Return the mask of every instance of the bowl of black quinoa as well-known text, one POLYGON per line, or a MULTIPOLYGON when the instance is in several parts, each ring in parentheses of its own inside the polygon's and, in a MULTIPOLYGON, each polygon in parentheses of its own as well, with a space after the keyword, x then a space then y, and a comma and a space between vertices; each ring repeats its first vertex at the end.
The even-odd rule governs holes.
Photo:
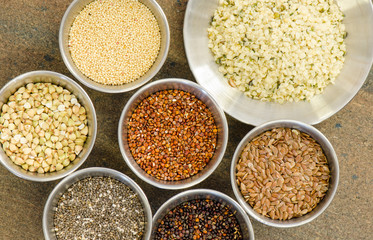
POLYGON ((45 239, 137 239, 149 239, 152 223, 152 215, 150 206, 147 198, 142 190, 131 178, 120 172, 108 168, 94 167, 80 170, 68 176, 59 183, 50 194, 45 205, 43 215, 43 230, 45 239))
POLYGON ((195 189, 183 192, 171 198, 160 207, 153 218, 153 224, 151 238, 155 240, 168 239, 219 239, 254 240, 254 232, 250 220, 244 211, 237 202, 228 196, 218 191, 207 189, 195 189))

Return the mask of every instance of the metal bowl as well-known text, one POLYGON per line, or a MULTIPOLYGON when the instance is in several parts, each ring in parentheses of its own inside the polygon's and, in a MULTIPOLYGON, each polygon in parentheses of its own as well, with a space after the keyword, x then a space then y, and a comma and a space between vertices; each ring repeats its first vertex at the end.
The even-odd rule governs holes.
POLYGON ((208 39, 207 28, 210 26, 211 18, 218 6, 219 0, 189 0, 185 16, 184 25, 184 40, 187 58, 191 69, 198 83, 205 87, 227 114, 245 123, 253 125, 258 125, 268 121, 279 119, 292 119, 304 122, 310 124, 316 124, 330 117, 344 107, 356 94, 363 84, 367 77, 373 61, 373 8, 370 0, 348 1, 338 0, 336 1, 345 15, 344 22, 348 36, 345 41, 347 49, 347 53, 344 65, 334 84, 327 87, 323 93, 316 96, 309 102, 302 102, 281 104, 270 102, 264 102, 246 97, 243 93, 234 88, 230 87, 223 75, 218 70, 218 66, 214 60, 213 55, 208 47, 208 39))
POLYGON ((206 189, 195 189, 193 190, 189 190, 178 194, 171 198, 162 205, 158 210, 154 216, 153 219, 152 235, 150 236, 154 239, 157 227, 167 213, 173 209, 180 204, 187 201, 198 199, 208 199, 218 201, 222 203, 226 203, 235 214, 234 214, 238 221, 240 225, 244 240, 254 240, 254 232, 250 221, 247 215, 240 205, 234 200, 225 194, 214 190, 206 189))
POLYGON ((59 171, 48 173, 40 173, 27 171, 14 163, 12 161, 5 153, 2 147, 0 147, 0 161, 9 171, 17 176, 27 180, 42 182, 53 181, 62 178, 78 169, 81 166, 88 156, 93 148, 96 137, 97 129, 96 113, 92 101, 82 87, 71 79, 59 73, 48 71, 32 71, 18 76, 7 83, 0 91, 0 109, 4 103, 8 102, 8 98, 21 87, 33 82, 49 82, 63 87, 73 93, 81 104, 86 108, 89 130, 87 139, 83 147, 82 151, 70 165, 59 171))
POLYGON ((152 214, 150 206, 148 200, 146 196, 140 187, 130 178, 124 174, 115 170, 99 167, 93 167, 80 170, 70 175, 64 179, 59 183, 56 186, 50 194, 46 202, 43 213, 43 220, 42 220, 44 236, 46 240, 52 240, 57 239, 55 235, 53 219, 56 206, 60 198, 67 189, 76 182, 85 178, 90 177, 95 177, 104 176, 113 178, 121 182, 133 190, 138 196, 143 206, 146 221, 145 228, 144 240, 149 239, 151 231, 152 221, 152 214))
POLYGON ((71 57, 68 45, 69 32, 72 24, 76 17, 85 6, 96 0, 74 0, 67 9, 64 15, 60 26, 59 37, 59 46, 63 61, 71 73, 82 83, 88 87, 102 92, 111 93, 117 93, 126 92, 137 88, 143 85, 153 78, 161 68, 167 58, 170 42, 170 33, 167 19, 162 9, 155 0, 138 0, 148 7, 154 15, 158 22, 161 34, 161 44, 158 56, 151 68, 143 76, 132 82, 116 86, 112 85, 105 85, 94 81, 84 75, 75 65, 71 57))
POLYGON ((251 217, 262 223, 273 227, 286 228, 299 226, 310 222, 322 214, 332 201, 336 193, 339 180, 339 165, 337 156, 331 144, 323 134, 315 128, 307 124, 293 120, 278 120, 276 121, 268 122, 253 129, 242 139, 235 151, 232 162, 230 174, 231 178, 231 184, 235 195, 239 203, 251 217), (331 174, 329 182, 329 188, 325 196, 312 211, 300 217, 289 219, 291 220, 274 220, 257 213, 244 199, 236 183, 236 166, 242 151, 248 142, 249 142, 254 138, 264 132, 279 127, 293 128, 308 134, 318 142, 322 148, 327 158, 329 167, 331 174))
POLYGON ((159 188, 168 189, 180 189, 190 187, 199 183, 208 177, 217 167, 223 158, 227 144, 228 138, 228 127, 226 118, 223 111, 218 106, 214 99, 202 87, 195 83, 187 80, 172 78, 153 82, 143 87, 134 94, 129 100, 123 110, 119 121, 118 134, 119 147, 123 157, 127 164, 136 175, 146 182, 159 188), (187 179, 176 181, 167 181, 158 179, 146 173, 135 161, 130 151, 127 140, 127 124, 131 116, 133 111, 143 99, 156 92, 169 89, 177 89, 186 91, 194 95, 207 105, 213 116, 218 129, 218 134, 217 145, 213 156, 207 166, 197 174, 187 179))

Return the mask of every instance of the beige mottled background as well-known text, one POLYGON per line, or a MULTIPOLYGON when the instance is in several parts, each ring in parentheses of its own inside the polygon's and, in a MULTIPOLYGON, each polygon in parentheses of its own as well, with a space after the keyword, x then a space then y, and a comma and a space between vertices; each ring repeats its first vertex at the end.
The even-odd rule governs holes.
MULTIPOLYGON (((341 172, 338 193, 329 207, 319 218, 304 226, 288 229, 278 229, 267 226, 252 220, 256 239, 372 239, 373 191, 372 161, 373 150, 373 71, 371 71, 363 87, 354 99, 342 110, 316 127, 326 135, 334 146, 339 158, 341 172)), ((0 0, 0 88, 16 76, 29 71, 45 69, 59 72, 71 77, 60 56, 58 45, 58 31, 61 18, 71 0, 0 0)), ((4 167, 0 165, 0 239, 43 239, 42 226, 42 214, 44 205, 49 193, 58 182, 39 183, 22 180, 8 172, 4 167)), ((97 112, 99 129, 95 146, 90 156, 81 168, 96 166, 109 167, 120 171, 130 176, 143 188, 151 204, 153 214, 168 198, 181 191, 169 191, 157 189, 142 181, 134 175, 122 160, 117 141, 117 126, 121 111, 128 99, 134 92, 111 95, 95 91, 83 86, 93 101, 97 112)), ((168 17, 171 33, 171 45, 169 56, 160 73, 156 75, 155 80, 170 77, 186 78, 195 81, 188 66, 183 46, 182 27, 187 0, 158 0, 168 17)), ((221 164, 215 173, 206 180, 193 188, 212 188, 223 192, 233 197, 229 179, 229 169, 234 150, 241 139, 252 127, 227 116, 229 123, 229 141, 227 151, 221 164)))

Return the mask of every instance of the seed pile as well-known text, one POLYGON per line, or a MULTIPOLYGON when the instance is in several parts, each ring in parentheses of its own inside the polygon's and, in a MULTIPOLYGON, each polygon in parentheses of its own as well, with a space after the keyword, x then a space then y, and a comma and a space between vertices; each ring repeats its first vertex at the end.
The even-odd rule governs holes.
POLYGON ((133 112, 128 124, 128 134, 127 138, 131 153, 138 164, 143 169, 149 174, 159 179, 171 181, 185 179, 196 174, 207 165, 214 153, 217 139, 217 134, 218 130, 211 112, 203 102, 190 93, 179 90, 163 90, 155 93, 144 99, 133 112))
POLYGON ((266 131, 248 143, 242 152, 237 166, 236 173, 237 183, 244 198, 258 213, 273 219, 285 220, 304 215, 312 210, 323 198, 328 190, 330 172, 326 158, 321 147, 313 138, 306 134, 297 130, 288 128, 275 128, 270 131, 266 131))
POLYGON ((329 84, 333 84, 342 69, 345 60, 346 46, 343 38, 347 37, 343 21, 343 14, 334 0, 320 0, 316 1, 300 0, 219 0, 219 6, 215 12, 208 32, 209 42, 208 46, 211 50, 221 73, 225 76, 231 86, 236 88, 251 98, 266 101, 272 101, 280 103, 297 101, 309 100, 315 95, 320 94, 329 84))
POLYGON ((82 150, 88 134, 87 117, 85 108, 81 106, 76 97, 69 91, 60 86, 49 83, 30 83, 23 87, 19 88, 14 94, 10 96, 8 102, 2 106, 0 118, 0 140, 2 147, 6 154, 14 163, 21 166, 26 170, 40 173, 58 171, 69 165, 73 161, 82 150))
POLYGON ((114 239, 128 239, 133 240, 142 239, 145 231, 145 217, 143 208, 137 194, 124 184, 110 177, 88 177, 73 184, 60 198, 55 212, 54 219, 55 232, 57 239, 105 239, 109 240, 114 239))
POLYGON ((102 84, 111 85, 118 85, 128 83, 137 79, 145 74, 153 64, 159 53, 161 37, 158 23, 151 11, 143 4, 136 0, 100 0, 88 4, 79 14, 74 21, 69 33, 69 49, 73 60, 79 70, 85 75, 94 81, 102 84))
POLYGON ((236 240, 243 239, 240 226, 234 214, 226 204, 217 201, 205 199, 199 199, 186 202, 179 205, 164 216, 157 228, 154 240, 177 239, 218 239, 225 240, 223 239, 236 240))

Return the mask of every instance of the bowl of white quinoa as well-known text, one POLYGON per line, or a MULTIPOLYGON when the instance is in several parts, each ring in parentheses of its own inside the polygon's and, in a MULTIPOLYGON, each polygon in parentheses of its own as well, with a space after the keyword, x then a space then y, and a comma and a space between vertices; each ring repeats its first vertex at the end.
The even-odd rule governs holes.
POLYGON ((189 65, 198 83, 207 88, 225 112, 244 123, 255 125, 278 119, 291 119, 313 124, 323 121, 343 108, 356 94, 364 83, 372 65, 373 55, 373 12, 371 0, 352 1, 344 1, 324 0, 316 2, 302 0, 280 1, 234 0, 192 0, 188 2, 184 23, 184 42, 189 65))
POLYGON ((61 23, 59 35, 59 46, 63 61, 74 77, 87 86, 98 91, 110 93, 117 93, 129 91, 139 87, 151 80, 160 69, 166 60, 169 48, 170 38, 168 22, 162 9, 155 0, 74 0, 67 9, 61 23))
POLYGON ((59 73, 48 71, 34 71, 22 74, 9 81, 0 91, 0 163, 9 171, 19 177, 27 180, 40 182, 53 181, 65 177, 79 168, 88 157, 93 148, 97 132, 97 126, 96 113, 92 101, 82 87, 73 80, 59 73))

